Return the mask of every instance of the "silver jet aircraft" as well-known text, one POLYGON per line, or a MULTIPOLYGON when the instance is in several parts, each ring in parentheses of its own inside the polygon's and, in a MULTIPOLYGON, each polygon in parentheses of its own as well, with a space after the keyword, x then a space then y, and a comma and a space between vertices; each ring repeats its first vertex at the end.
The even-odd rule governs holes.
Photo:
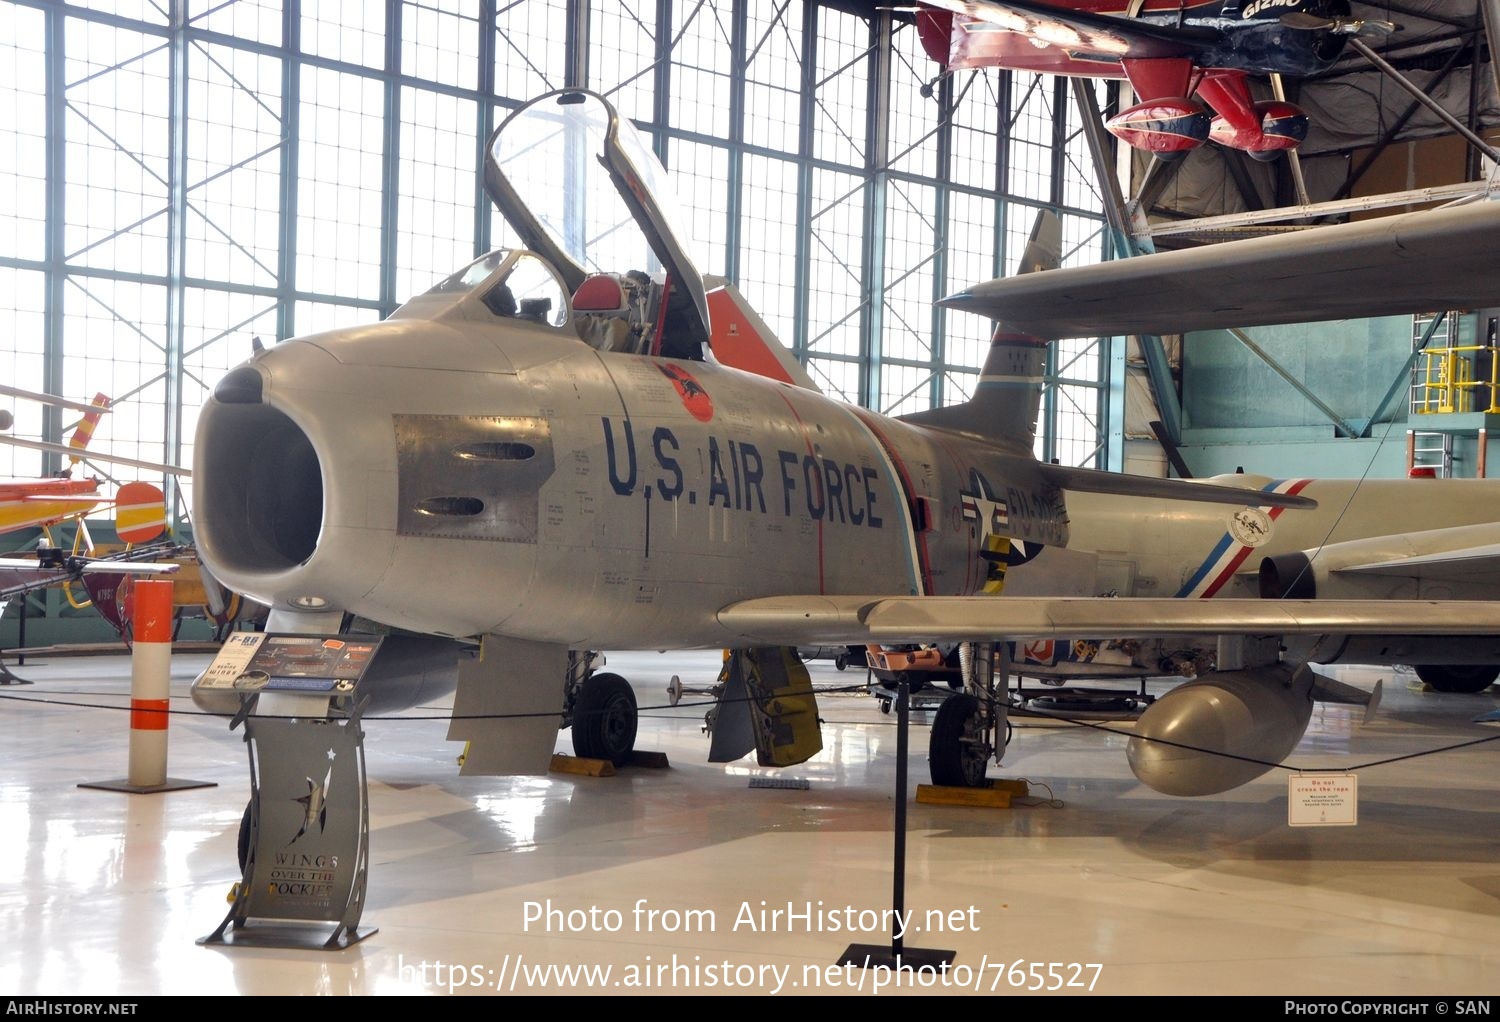
MULTIPOLYGON (((226 374, 201 412, 195 451, 194 536, 216 578, 272 606, 270 631, 335 632, 348 613, 421 636, 421 656, 458 664, 452 739, 470 741, 465 773, 545 772, 560 723, 572 728, 575 751, 623 762, 635 741, 635 700, 624 678, 592 670, 592 649, 724 648, 737 651, 726 674, 752 727, 727 738, 715 758, 742 756, 751 740, 763 763, 793 763, 816 751, 816 712, 794 646, 939 641, 974 642, 973 694, 946 702, 932 731, 932 770, 939 783, 977 783, 1002 746, 1004 704, 992 698, 989 653, 998 640, 1079 636, 1467 635, 1500 633, 1500 606, 1491 602, 1118 599, 1077 597, 1074 577, 1030 583, 1027 596, 1001 595, 1014 543, 1065 551, 1092 528, 1073 500, 1118 516, 1202 506, 1225 518, 1247 508, 1286 520, 1316 513, 1309 496, 1255 487, 1141 478, 1041 463, 1031 453, 1046 338, 1001 320, 973 399, 961 405, 892 419, 818 394, 731 285, 698 274, 664 205, 662 171, 647 147, 601 96, 571 89, 541 97, 511 115, 488 143, 485 187, 527 247, 485 255, 380 323, 284 341, 226 374)), ((1200 749, 1133 747, 1136 773, 1158 789, 1191 795, 1226 789, 1268 769, 1215 753, 1279 760, 1300 738, 1314 696, 1342 694, 1274 655, 1194 681, 1199 693, 1233 694, 1249 715, 1225 713, 1221 697, 1157 702, 1159 725, 1204 741, 1200 749)), ((1470 285, 1467 305, 1500 302, 1500 285, 1487 273, 1470 285)), ((442 671, 391 672, 389 699, 427 697, 399 683, 442 671)), ((1056 262, 1042 233, 1026 256, 1037 268, 1056 262)), ((1235 324, 1258 321, 1241 281, 1235 324)), ((1419 509, 1393 509, 1386 526, 1416 525, 1419 509)))

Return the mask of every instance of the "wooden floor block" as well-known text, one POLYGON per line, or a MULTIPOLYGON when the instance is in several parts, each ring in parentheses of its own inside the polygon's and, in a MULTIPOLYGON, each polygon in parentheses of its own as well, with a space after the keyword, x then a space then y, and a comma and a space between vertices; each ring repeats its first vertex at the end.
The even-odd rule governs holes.
POLYGON ((638 767, 656 769, 665 769, 670 767, 667 754, 660 752, 633 751, 630 765, 638 767))

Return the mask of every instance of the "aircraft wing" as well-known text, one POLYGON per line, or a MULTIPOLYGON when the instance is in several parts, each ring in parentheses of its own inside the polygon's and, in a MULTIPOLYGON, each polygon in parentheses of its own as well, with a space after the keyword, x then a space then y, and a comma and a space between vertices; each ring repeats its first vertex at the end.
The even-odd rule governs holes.
POLYGON ((719 611, 718 620, 743 645, 848 645, 1088 637, 1133 638, 1223 635, 1355 634, 1452 635, 1500 633, 1500 601, 1289 600, 1112 598, 784 596, 753 599, 730 604, 719 611))
POLYGON ((1500 568, 1500 544, 1489 544, 1482 546, 1437 552, 1357 565, 1347 565, 1334 569, 1339 572, 1408 578, 1430 581, 1471 581, 1481 578, 1493 579, 1500 568))
POLYGON ((1156 334, 1500 306, 1500 199, 1133 258, 992 280, 941 300, 939 304, 1000 320, 1010 329, 1046 338, 1132 334, 1156 334))
MULTIPOLYGON (((1347 583, 1358 585, 1362 577, 1400 579, 1467 587, 1463 591, 1468 595, 1448 597, 1463 599, 1492 590, 1492 583, 1500 569, 1500 522, 1483 522, 1475 524, 1412 532, 1397 533, 1326 544, 1321 547, 1278 558, 1277 574, 1290 579, 1310 568, 1327 571, 1331 579, 1340 577, 1347 583)), ((1346 590, 1328 592, 1330 596, 1350 595, 1346 590)), ((1251 571, 1260 572, 1259 564, 1251 567, 1251 571)), ((1373 589, 1367 598, 1375 598, 1373 589)))
POLYGON ((42 441, 32 441, 10 436, 0 436, 0 444, 28 449, 61 454, 76 457, 81 460, 134 467, 187 477, 191 475, 191 470, 182 467, 161 463, 115 456, 93 451, 81 451, 74 447, 42 441))
POLYGON ((1076 56, 1111 59, 1154 59, 1189 56, 1201 48, 1221 42, 1222 37, 1218 30, 1164 26, 1031 0, 1005 0, 1001 3, 978 0, 921 0, 924 6, 945 10, 969 21, 955 23, 954 33, 993 30, 1009 31, 1042 44, 1049 44, 1076 56))
POLYGON ((19 504, 67 505, 75 507, 83 511, 87 511, 104 502, 104 498, 99 495, 78 495, 74 496, 64 495, 34 494, 27 494, 13 499, 19 504))
MULTIPOLYGON (((58 562, 48 563, 34 559, 0 558, 0 600, 8 600, 33 591, 79 578, 83 573, 106 573, 126 575, 163 575, 178 572, 180 565, 167 562, 131 561, 119 559, 68 557, 58 562)), ((152 556, 161 556, 161 551, 154 551, 152 556)))

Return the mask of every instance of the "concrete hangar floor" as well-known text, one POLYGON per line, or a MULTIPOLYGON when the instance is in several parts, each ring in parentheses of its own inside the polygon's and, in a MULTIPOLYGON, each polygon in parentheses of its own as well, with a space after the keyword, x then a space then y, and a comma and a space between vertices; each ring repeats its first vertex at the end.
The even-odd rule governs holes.
MULTIPOLYGON (((1381 763, 1500 734, 1470 721, 1500 704, 1500 690, 1466 697, 1423 691, 1410 674, 1343 670, 1343 680, 1370 685, 1386 677, 1384 706, 1367 726, 1356 709, 1320 707, 1291 764, 1358 771, 1357 826, 1288 828, 1286 771, 1217 797, 1179 800, 1143 788, 1129 771, 1121 734, 1021 720, 1000 776, 1029 778, 1036 798, 1006 810, 909 803, 904 947, 955 950, 951 973, 925 981, 836 966, 850 943, 890 944, 882 913, 891 907, 896 724, 868 694, 824 694, 824 752, 780 776, 809 781, 807 790, 749 787, 768 772, 748 761, 707 765, 701 705, 668 706, 669 677, 707 687, 718 667, 715 654, 609 654, 609 669, 630 678, 644 712, 637 748, 667 753, 670 769, 627 769, 612 777, 460 778, 442 719, 383 719, 367 723, 372 863, 362 926, 378 932, 341 952, 198 946, 222 919, 237 873, 236 836, 249 791, 246 746, 221 717, 173 715, 168 772, 218 786, 148 796, 77 787, 125 773, 129 663, 124 657, 51 659, 16 669, 36 684, 0 689, 0 828, 7 881, 0 889, 0 989, 11 995, 99 995, 529 993, 1009 994, 1051 985, 1068 994, 1500 995, 1500 742, 1381 763)), ((208 657, 173 659, 173 709, 192 710, 187 688, 208 657)), ((910 783, 926 780, 927 716, 913 714, 910 783)), ((864 677, 814 661, 814 684, 838 689, 864 677)))

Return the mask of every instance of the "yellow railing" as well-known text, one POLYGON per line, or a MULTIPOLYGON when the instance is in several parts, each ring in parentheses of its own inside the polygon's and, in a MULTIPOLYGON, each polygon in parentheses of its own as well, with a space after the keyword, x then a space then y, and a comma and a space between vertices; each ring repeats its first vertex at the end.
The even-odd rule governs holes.
POLYGON ((1423 351, 1413 392, 1412 411, 1419 414, 1470 412, 1477 409, 1490 413, 1500 413, 1500 349, 1488 346, 1472 345, 1443 348, 1434 348, 1423 351))

